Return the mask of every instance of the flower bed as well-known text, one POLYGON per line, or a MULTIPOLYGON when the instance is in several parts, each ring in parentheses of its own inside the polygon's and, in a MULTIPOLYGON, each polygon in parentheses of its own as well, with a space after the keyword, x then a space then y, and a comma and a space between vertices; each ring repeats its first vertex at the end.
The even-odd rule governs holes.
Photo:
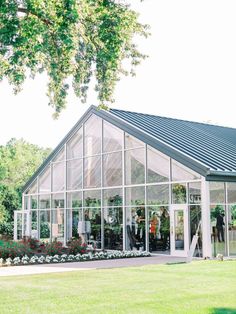
POLYGON ((69 254, 65 254, 59 255, 57 254, 52 256, 48 255, 46 257, 42 255, 40 256, 35 256, 29 257, 26 255, 22 257, 8 258, 6 259, 0 258, 0 266, 13 266, 22 265, 45 264, 53 263, 76 262, 85 261, 104 260, 124 258, 141 257, 147 257, 152 255, 148 252, 144 251, 110 251, 108 252, 100 252, 84 254, 75 254, 77 255, 69 254))

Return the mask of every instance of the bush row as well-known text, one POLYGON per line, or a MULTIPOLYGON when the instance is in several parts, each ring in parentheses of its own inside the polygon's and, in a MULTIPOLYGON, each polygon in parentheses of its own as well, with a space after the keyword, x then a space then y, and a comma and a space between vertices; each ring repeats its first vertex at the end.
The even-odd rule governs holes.
POLYGON ((67 248, 63 247, 62 242, 56 240, 52 242, 48 243, 43 243, 33 238, 24 238, 23 240, 18 242, 12 241, 2 241, 0 244, 0 258, 5 259, 9 258, 13 259, 17 257, 21 258, 26 255, 31 257, 36 254, 41 253, 52 256, 57 254, 61 255, 64 253, 77 255, 75 254, 83 254, 87 252, 87 245, 82 243, 81 239, 71 239, 67 244, 67 248))
POLYGON ((0 258, 0 266, 26 265, 33 264, 57 263, 72 262, 87 261, 96 260, 100 260, 117 259, 122 258, 143 257, 147 257, 151 255, 149 252, 143 251, 111 251, 107 252, 100 252, 84 254, 75 254, 77 255, 70 254, 66 254, 58 255, 58 254, 51 256, 52 255, 42 256, 44 255, 38 256, 35 255, 30 257, 26 255, 22 257, 8 258, 6 259, 0 258))

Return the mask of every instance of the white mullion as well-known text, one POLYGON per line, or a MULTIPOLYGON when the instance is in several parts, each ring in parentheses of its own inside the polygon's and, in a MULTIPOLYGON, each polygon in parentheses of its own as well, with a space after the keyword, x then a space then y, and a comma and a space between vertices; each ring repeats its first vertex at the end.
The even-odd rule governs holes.
POLYGON ((67 212, 67 192, 66 194, 67 188, 67 155, 67 145, 65 142, 64 147, 64 212, 63 210, 64 214, 64 246, 66 245, 67 241, 67 229, 68 231, 67 225, 68 221, 67 212))
POLYGON ((52 201, 53 185, 53 165, 51 161, 50 164, 50 242, 52 242, 52 201))
POLYGON ((123 250, 125 250, 127 249, 126 232, 126 218, 125 197, 125 132, 123 132, 122 149, 122 202, 123 220, 123 250))
POLYGON ((144 160, 145 168, 145 185, 144 189, 145 193, 145 247, 146 245, 145 251, 149 251, 149 219, 148 215, 147 198, 147 170, 148 172, 147 163, 147 144, 145 144, 145 156, 144 160))
POLYGON ((230 255, 229 246, 229 224, 228 226, 229 221, 228 217, 229 213, 228 196, 227 189, 228 191, 228 184, 226 181, 224 185, 225 199, 225 206, 224 204, 225 210, 225 234, 224 234, 226 246, 225 248, 226 252, 225 252, 227 257, 228 256, 230 255))
MULTIPOLYGON (((100 229, 101 227, 100 233, 101 231, 101 248, 103 251, 104 247, 104 228, 104 218, 103 201, 103 190, 101 187, 100 191, 101 201, 101 225, 100 229)), ((103 137, 104 133, 103 126, 104 122, 102 119, 101 142, 101 150, 100 159, 101 157, 100 163, 101 167, 100 171, 101 177, 100 186, 103 187, 104 183, 103 163, 103 137)))

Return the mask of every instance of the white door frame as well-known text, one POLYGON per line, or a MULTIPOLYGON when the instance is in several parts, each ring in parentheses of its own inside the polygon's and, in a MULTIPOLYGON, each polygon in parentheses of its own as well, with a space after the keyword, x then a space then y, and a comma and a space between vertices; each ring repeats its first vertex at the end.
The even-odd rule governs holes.
POLYGON ((170 252, 172 256, 174 256, 187 257, 189 249, 189 227, 188 210, 188 206, 185 204, 172 204, 170 207, 170 246, 171 250, 170 252), (176 236, 175 219, 176 215, 174 214, 178 211, 183 211, 183 215, 184 219, 183 223, 184 225, 184 238, 182 239, 183 243, 179 242, 180 243, 176 243, 176 236))

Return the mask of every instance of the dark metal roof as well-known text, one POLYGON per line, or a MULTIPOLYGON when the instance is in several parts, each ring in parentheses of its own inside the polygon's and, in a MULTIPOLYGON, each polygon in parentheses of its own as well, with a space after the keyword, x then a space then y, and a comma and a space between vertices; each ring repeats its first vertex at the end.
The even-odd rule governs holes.
POLYGON ((24 186, 22 191, 25 191, 56 155, 69 139, 92 114, 97 115, 127 132, 178 161, 193 170, 206 177, 207 180, 232 181, 236 181, 236 129, 176 119, 114 109, 110 109, 109 111, 99 110, 95 106, 91 106, 69 132, 24 186))
POLYGON ((120 110, 112 109, 109 111, 114 115, 131 124, 155 138, 160 140, 204 165, 211 170, 228 172, 232 172, 236 171, 236 129, 232 128, 182 120, 151 115, 120 110))

